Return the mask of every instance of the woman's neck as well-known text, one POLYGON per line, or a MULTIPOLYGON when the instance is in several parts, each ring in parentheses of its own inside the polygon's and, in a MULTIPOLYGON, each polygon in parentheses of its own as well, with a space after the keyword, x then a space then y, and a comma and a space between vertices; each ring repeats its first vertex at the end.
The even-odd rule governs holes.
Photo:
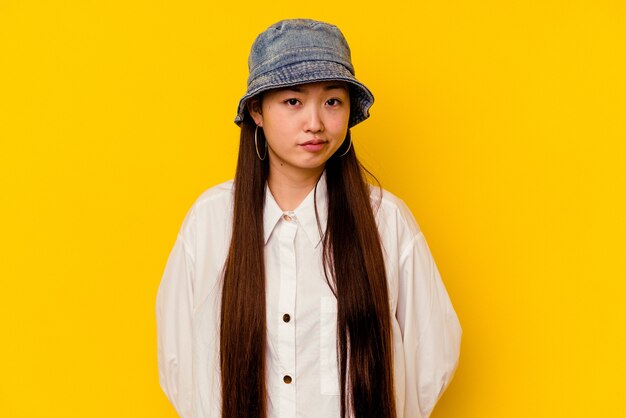
POLYGON ((290 170, 273 169, 270 165, 270 171, 267 182, 271 192, 278 206, 284 211, 288 211, 295 210, 315 186, 323 171, 323 167, 316 169, 304 171, 300 170, 294 172, 290 170))

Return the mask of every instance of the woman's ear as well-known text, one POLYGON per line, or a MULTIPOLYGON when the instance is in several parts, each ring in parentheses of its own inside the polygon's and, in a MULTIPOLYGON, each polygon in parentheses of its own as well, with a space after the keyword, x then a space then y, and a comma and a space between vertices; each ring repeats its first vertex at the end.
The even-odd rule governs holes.
POLYGON ((261 110, 261 102, 258 97, 250 98, 246 104, 248 111, 256 124, 258 126, 262 127, 262 122, 263 120, 261 110))

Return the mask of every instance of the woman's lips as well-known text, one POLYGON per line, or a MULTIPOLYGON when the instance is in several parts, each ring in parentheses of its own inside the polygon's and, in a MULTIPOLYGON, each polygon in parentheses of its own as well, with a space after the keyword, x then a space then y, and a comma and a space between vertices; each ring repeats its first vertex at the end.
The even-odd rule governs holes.
POLYGON ((311 140, 298 145, 307 151, 311 152, 315 152, 319 151, 323 149, 327 143, 327 141, 315 139, 316 140, 311 140))

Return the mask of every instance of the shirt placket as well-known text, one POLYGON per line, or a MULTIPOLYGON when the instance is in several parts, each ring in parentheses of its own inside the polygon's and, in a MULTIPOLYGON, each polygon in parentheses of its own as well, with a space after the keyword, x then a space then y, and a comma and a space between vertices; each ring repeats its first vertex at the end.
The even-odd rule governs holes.
POLYGON ((295 238, 298 227, 297 221, 293 212, 287 212, 282 215, 283 226, 280 231, 279 237, 280 259, 280 269, 279 318, 278 334, 279 344, 279 360, 281 368, 282 378, 280 394, 280 418, 295 418, 296 414, 296 362, 295 355, 296 351, 295 330, 296 275, 296 257, 295 238))

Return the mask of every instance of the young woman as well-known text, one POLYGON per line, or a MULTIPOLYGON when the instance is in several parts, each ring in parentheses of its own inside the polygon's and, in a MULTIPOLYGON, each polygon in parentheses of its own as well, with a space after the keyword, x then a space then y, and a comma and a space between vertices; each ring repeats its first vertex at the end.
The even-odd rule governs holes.
POLYGON ((161 386, 181 417, 224 418, 306 417, 409 418, 428 417, 453 375, 458 361, 461 328, 425 240, 411 213, 400 199, 365 182, 364 171, 357 158, 349 128, 368 118, 374 96, 354 76, 349 47, 338 28, 322 22, 299 19, 278 22, 258 36, 250 53, 248 90, 241 100, 235 121, 241 128, 239 155, 235 179, 203 192, 188 213, 169 258, 157 297, 159 375, 161 386))

